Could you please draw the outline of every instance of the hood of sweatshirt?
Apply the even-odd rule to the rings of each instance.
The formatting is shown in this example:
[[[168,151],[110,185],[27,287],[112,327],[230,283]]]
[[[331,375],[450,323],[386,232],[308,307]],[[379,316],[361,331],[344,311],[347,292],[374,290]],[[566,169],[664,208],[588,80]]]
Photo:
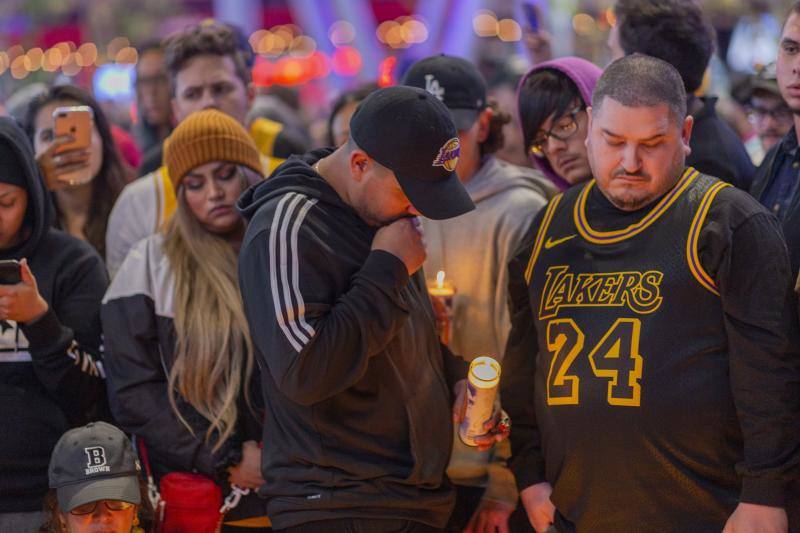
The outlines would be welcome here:
[[[557,188],[538,170],[517,166],[488,155],[484,159],[480,168],[471,179],[464,184],[466,189],[474,203],[478,204],[509,189],[521,187],[535,191],[549,200],[558,192]]]
[[[330,185],[312,168],[317,161],[333,153],[332,147],[310,151],[302,155],[293,155],[277,168],[268,179],[255,184],[245,191],[237,202],[237,209],[249,221],[261,206],[272,198],[294,191],[341,208],[357,217],[355,210],[345,204]]]
[[[13,248],[0,251],[0,259],[18,259],[30,256],[42,241],[50,228],[54,215],[52,203],[37,165],[32,147],[26,134],[12,119],[0,117],[0,139],[8,144],[16,154],[23,168],[28,196],[28,202],[25,220],[21,231],[29,232],[28,237],[21,243]]]
[[[539,71],[546,69],[556,70],[562,73],[572,80],[578,88],[585,106],[591,105],[592,92],[602,72],[600,68],[585,59],[570,56],[544,62],[536,65],[521,78],[517,87],[517,101],[519,97],[520,90],[530,76]],[[531,161],[535,167],[542,171],[549,180],[561,190],[566,190],[570,185],[554,171],[546,158],[539,158],[529,155]]]

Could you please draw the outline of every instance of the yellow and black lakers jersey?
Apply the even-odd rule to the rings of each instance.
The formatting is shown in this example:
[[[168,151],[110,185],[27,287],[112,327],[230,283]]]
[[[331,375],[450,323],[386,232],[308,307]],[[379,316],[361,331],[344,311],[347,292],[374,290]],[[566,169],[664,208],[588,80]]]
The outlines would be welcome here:
[[[525,273],[540,347],[535,376],[536,414],[547,464],[547,478],[554,480],[553,500],[566,519],[574,523],[579,531],[639,531],[651,519],[674,514],[674,531],[695,532],[718,531],[737,504],[740,485],[734,467],[742,458],[742,442],[728,377],[727,344],[722,307],[715,281],[698,259],[698,235],[713,201],[726,184],[688,167],[675,187],[629,226],[609,231],[587,217],[587,200],[597,185],[593,182],[571,189],[552,201],[544,214]],[[633,500],[637,508],[628,525],[625,516]],[[608,488],[587,493],[586,486]]]

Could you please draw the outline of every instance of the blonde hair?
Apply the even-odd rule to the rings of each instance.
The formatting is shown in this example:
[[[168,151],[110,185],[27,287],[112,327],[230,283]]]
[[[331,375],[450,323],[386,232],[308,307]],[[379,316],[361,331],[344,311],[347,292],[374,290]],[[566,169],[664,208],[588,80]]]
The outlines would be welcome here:
[[[175,281],[174,304],[174,324],[177,338],[174,363],[169,373],[168,386],[171,407],[183,424],[194,434],[194,431],[178,410],[176,394],[180,394],[196,411],[211,423],[205,434],[205,442],[210,443],[214,434],[218,434],[212,450],[217,451],[233,432],[239,415],[238,400],[240,391],[244,389],[246,404],[251,407],[248,390],[253,368],[253,354],[249,331],[238,286],[237,257],[231,245],[222,238],[207,231],[189,210],[181,187],[178,192],[178,208],[164,228],[164,251],[171,265]]]

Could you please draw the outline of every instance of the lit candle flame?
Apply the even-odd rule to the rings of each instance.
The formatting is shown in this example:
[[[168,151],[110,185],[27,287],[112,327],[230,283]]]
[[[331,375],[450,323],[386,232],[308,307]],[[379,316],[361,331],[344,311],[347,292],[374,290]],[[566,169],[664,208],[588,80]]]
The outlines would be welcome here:
[[[444,285],[445,273],[443,270],[441,270],[437,272],[436,279],[437,289],[442,289]]]

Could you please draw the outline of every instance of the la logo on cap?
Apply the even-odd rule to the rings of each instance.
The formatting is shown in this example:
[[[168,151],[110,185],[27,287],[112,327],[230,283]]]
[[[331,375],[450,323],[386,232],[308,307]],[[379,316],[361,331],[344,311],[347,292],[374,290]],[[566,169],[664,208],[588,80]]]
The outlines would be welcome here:
[[[88,447],[84,449],[87,456],[87,467],[84,474],[88,475],[105,472],[110,472],[110,468],[107,464],[105,449],[101,446],[96,446],[92,447]]]
[[[445,88],[441,87],[437,79],[431,74],[425,74],[425,90],[436,97],[441,101],[443,101],[445,92]]]
[[[440,149],[431,166],[441,166],[451,172],[455,170],[460,153],[460,145],[458,137],[454,137],[446,142]]]

